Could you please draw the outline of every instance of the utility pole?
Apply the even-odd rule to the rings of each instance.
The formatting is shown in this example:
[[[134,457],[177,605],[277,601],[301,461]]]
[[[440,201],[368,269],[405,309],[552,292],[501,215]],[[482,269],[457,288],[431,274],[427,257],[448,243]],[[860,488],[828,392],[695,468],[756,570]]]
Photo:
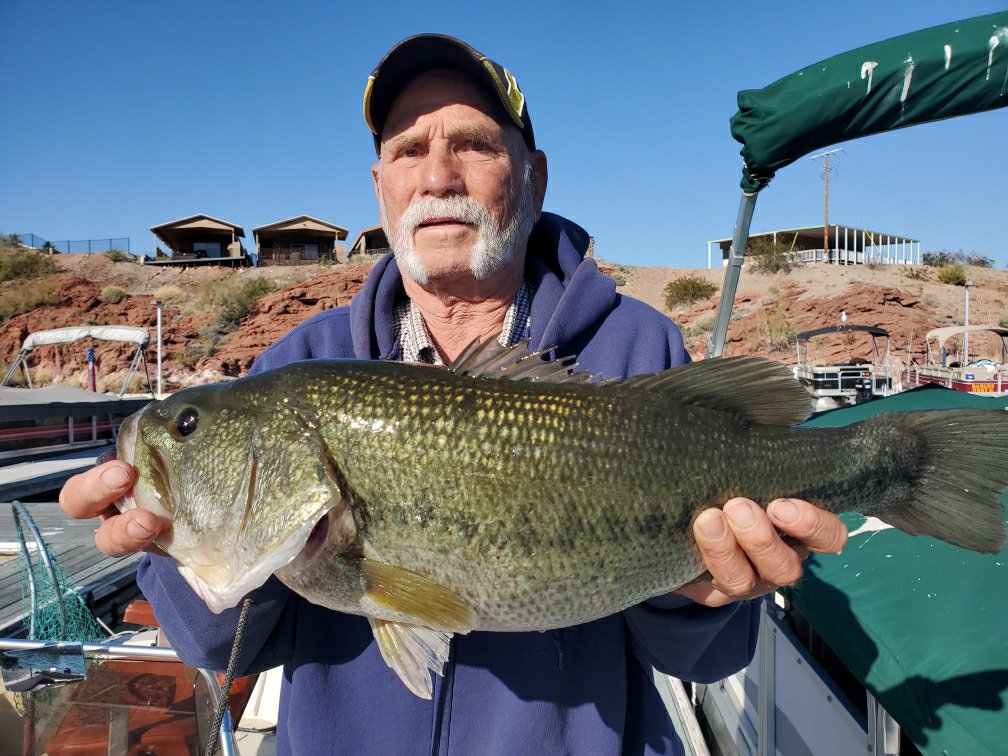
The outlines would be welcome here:
[[[824,158],[824,229],[824,242],[823,246],[824,256],[824,262],[829,263],[828,251],[829,247],[828,238],[829,216],[829,155],[843,151],[843,147],[808,156],[812,159]],[[839,264],[839,254],[837,257],[837,264]]]

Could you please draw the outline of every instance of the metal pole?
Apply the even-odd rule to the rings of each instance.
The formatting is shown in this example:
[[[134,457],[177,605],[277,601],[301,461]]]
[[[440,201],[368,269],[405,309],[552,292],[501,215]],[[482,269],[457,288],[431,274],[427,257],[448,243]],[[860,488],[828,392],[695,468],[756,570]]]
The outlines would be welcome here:
[[[963,369],[969,364],[969,333],[968,329],[969,325],[969,289],[974,283],[970,280],[966,280],[964,289],[965,293],[964,298],[964,325],[967,330],[964,331],[964,342]]]
[[[733,233],[733,238],[731,247],[715,323],[712,333],[708,340],[706,358],[713,358],[721,356],[726,342],[726,336],[739,276],[744,257],[752,216],[757,195],[743,192]]]
[[[157,396],[161,399],[162,393],[162,304],[159,300],[155,300],[157,315],[157,324],[156,328],[157,332]]]

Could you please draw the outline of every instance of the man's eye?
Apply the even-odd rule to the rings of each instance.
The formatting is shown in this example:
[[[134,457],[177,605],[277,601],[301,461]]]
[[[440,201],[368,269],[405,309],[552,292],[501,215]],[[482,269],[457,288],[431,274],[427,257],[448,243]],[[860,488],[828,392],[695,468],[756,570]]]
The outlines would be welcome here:
[[[470,141],[470,149],[477,151],[485,151],[490,149],[490,145],[488,143],[476,140]]]

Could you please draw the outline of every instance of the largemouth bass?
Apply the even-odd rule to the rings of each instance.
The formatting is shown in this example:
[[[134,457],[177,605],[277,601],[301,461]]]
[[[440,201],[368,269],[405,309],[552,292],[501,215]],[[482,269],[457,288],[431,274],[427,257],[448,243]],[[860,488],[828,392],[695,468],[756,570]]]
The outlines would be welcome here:
[[[129,417],[119,437],[118,456],[140,469],[133,494],[121,507],[139,506],[171,519],[173,528],[157,544],[177,560],[187,581],[215,612],[234,605],[273,574],[308,600],[335,610],[368,616],[384,658],[415,694],[431,696],[430,670],[441,672],[452,633],[544,630],[587,622],[679,588],[705,572],[690,526],[698,512],[742,494],[765,504],[784,495],[805,499],[833,512],[856,511],[878,517],[910,534],[929,535],[980,552],[996,552],[1005,540],[1005,520],[996,496],[1008,485],[1008,413],[950,411],[883,415],[846,428],[794,428],[809,412],[810,398],[782,364],[746,357],[701,362],[618,383],[600,382],[517,347],[505,351],[493,343],[471,346],[450,369],[372,361],[305,361],[233,382],[184,390]]]

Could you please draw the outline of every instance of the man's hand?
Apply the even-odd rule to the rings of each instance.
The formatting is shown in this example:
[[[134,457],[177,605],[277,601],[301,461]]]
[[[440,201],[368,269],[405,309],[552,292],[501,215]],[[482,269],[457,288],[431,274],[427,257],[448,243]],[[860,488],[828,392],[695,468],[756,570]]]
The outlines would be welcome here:
[[[803,575],[802,561],[809,552],[840,553],[847,542],[847,529],[838,517],[805,501],[794,499],[778,499],[769,504],[766,511],[750,499],[733,498],[720,509],[712,508],[701,513],[694,522],[693,533],[712,579],[693,582],[676,591],[704,605],[715,607],[735,601],[755,598],[797,581]]]
[[[117,557],[144,550],[162,553],[152,542],[170,523],[145,510],[133,509],[121,514],[112,504],[131,490],[136,478],[136,469],[123,461],[110,461],[70,478],[60,492],[59,500],[62,508],[71,518],[84,519],[100,516],[103,521],[96,532],[95,541],[100,550],[110,556]]]

